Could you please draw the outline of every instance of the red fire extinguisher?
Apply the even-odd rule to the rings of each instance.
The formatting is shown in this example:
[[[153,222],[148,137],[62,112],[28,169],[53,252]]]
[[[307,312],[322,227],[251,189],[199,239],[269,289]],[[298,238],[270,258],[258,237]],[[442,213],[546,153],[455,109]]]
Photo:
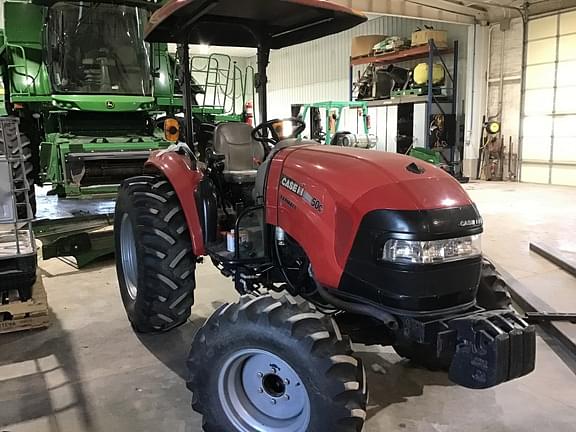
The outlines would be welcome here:
[[[251,125],[249,126],[254,126],[254,115],[253,102],[249,101],[245,103],[245,123]]]

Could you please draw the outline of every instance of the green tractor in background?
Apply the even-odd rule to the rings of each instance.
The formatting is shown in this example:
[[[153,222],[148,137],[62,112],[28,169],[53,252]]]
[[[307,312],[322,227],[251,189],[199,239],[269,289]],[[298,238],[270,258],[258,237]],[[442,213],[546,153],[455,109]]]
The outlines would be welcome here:
[[[326,145],[366,148],[369,149],[376,147],[377,137],[370,133],[370,118],[368,112],[368,104],[364,101],[329,101],[303,105],[299,111],[298,117],[302,119],[310,126],[308,131],[310,138]],[[349,110],[356,119],[356,133],[341,130],[342,121]],[[322,114],[325,118],[322,122]]]
[[[20,117],[21,139],[26,157],[28,181],[37,185],[52,184],[52,194],[70,197],[114,193],[123,179],[141,174],[150,151],[166,148],[180,137],[180,121],[163,121],[182,113],[182,97],[179,61],[189,61],[188,54],[180,52],[179,60],[169,51],[167,44],[149,44],[144,41],[144,28],[152,11],[161,6],[162,0],[81,1],[35,0],[6,0],[4,4],[4,28],[0,32],[0,71],[3,83],[6,115]],[[224,107],[196,106],[194,110],[195,124],[215,123],[221,115],[226,120],[242,120],[242,115],[225,116]],[[199,85],[192,85],[192,94],[204,93],[206,89]],[[207,69],[206,80],[212,82],[211,73]],[[163,129],[166,123],[171,125],[165,133]]]

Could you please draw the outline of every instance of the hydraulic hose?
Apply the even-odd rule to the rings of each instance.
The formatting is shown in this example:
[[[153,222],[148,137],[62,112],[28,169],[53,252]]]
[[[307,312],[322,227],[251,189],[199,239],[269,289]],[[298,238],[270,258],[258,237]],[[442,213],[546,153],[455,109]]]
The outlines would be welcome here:
[[[355,314],[368,316],[383,322],[388,327],[393,330],[397,330],[399,327],[398,323],[395,317],[389,313],[383,310],[371,305],[359,303],[354,303],[342,300],[331,294],[314,278],[317,290],[317,292],[323,300],[337,308]]]

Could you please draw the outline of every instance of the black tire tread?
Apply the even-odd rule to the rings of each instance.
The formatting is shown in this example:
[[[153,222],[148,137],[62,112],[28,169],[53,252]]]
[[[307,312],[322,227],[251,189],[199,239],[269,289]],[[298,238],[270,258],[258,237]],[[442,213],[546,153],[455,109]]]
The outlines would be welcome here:
[[[478,291],[477,299],[477,303],[479,306],[488,310],[507,309],[511,307],[512,303],[508,285],[507,284],[495,267],[488,259],[484,258],[482,264],[482,269],[481,278]]]
[[[204,398],[199,394],[206,388],[207,370],[210,366],[206,361],[205,354],[210,352],[213,341],[232,327],[242,328],[248,323],[261,326],[274,328],[280,338],[295,338],[309,351],[310,364],[320,364],[324,366],[314,370],[314,374],[323,374],[332,384],[328,394],[333,404],[333,418],[326,420],[326,430],[337,432],[361,432],[366,416],[367,390],[365,373],[361,360],[354,357],[349,339],[341,334],[334,320],[310,308],[308,303],[297,303],[293,298],[286,296],[276,299],[268,295],[257,297],[243,296],[238,303],[223,305],[211,316],[195,337],[188,362],[189,378],[187,385],[194,394],[192,408],[204,416],[203,428],[207,432],[225,432],[219,420],[210,417],[210,408],[204,404]]]
[[[126,180],[121,187],[135,210],[136,220],[134,226],[136,241],[141,247],[142,252],[139,258],[138,293],[135,306],[135,316],[130,318],[136,330],[142,332],[153,332],[166,331],[181,325],[189,318],[194,300],[196,258],[193,253],[187,225],[180,203],[171,185],[166,179],[156,176],[142,176]]]

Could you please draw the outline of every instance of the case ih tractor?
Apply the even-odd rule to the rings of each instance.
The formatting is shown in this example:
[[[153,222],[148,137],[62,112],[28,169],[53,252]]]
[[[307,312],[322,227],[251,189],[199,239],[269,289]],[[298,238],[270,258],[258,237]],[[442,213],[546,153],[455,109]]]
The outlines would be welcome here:
[[[152,174],[124,181],[118,196],[115,225],[118,275],[122,298],[133,327],[139,332],[164,332],[186,322],[194,302],[196,265],[205,255],[230,279],[241,296],[239,302],[220,306],[195,336],[188,360],[188,386],[193,393],[193,409],[203,414],[205,431],[246,432],[361,431],[366,415],[367,381],[361,360],[352,353],[351,342],[393,346],[399,354],[427,366],[447,370],[453,382],[474,389],[488,388],[532,372],[535,360],[535,332],[512,309],[501,278],[481,254],[482,219],[473,203],[455,179],[432,165],[407,156],[358,149],[322,146],[312,141],[295,139],[306,125],[298,119],[266,120],[266,72],[270,51],[340,32],[366,21],[364,16],[346,8],[321,0],[172,0],[154,14],[147,28],[147,41],[254,47],[258,48],[259,104],[262,123],[254,129],[241,123],[217,125],[212,141],[203,143],[205,160],[197,160],[190,151],[193,127],[187,127],[186,145],[153,154],[146,165]],[[189,83],[185,83],[186,121],[192,123]]]

